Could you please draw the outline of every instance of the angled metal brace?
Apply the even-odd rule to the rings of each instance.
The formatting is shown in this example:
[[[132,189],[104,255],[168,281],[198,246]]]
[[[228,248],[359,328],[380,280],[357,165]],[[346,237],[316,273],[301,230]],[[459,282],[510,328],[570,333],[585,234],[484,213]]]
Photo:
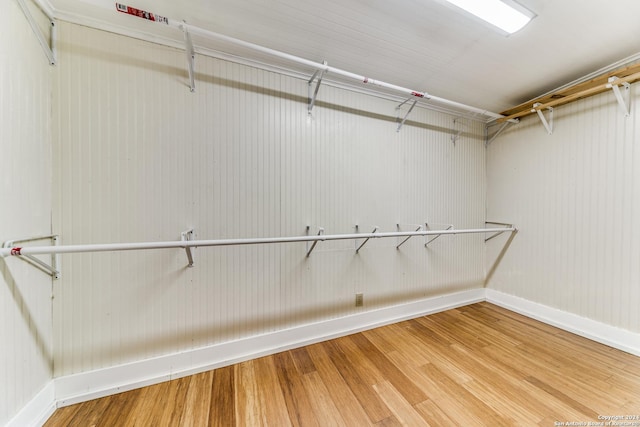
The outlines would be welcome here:
[[[318,242],[318,240],[314,240],[310,248],[309,247],[309,242],[307,242],[307,246],[308,250],[307,249],[306,257],[309,257],[311,253],[315,248]],[[317,235],[319,236],[323,235],[325,231],[323,227],[319,227],[319,229]],[[307,229],[307,235],[309,234],[310,226],[307,226],[306,231]]]
[[[508,230],[502,231],[497,232],[485,239],[485,243],[492,239],[508,231],[513,228],[513,224],[490,222],[486,221],[485,224],[500,225],[502,225],[509,229]]]
[[[487,271],[485,279],[485,286],[490,282],[494,274],[505,255],[515,237],[518,232],[518,228],[513,228],[510,230],[510,235],[503,246],[502,250],[501,250],[490,269]]]
[[[54,279],[58,279],[62,276],[59,270],[59,262],[57,254],[51,254],[51,260],[49,264],[32,255],[24,254],[22,256],[27,262],[48,274]],[[14,248],[20,244],[25,243],[44,240],[51,240],[54,246],[58,246],[59,236],[57,235],[48,235],[44,236],[40,236],[31,238],[19,239],[7,241],[3,244],[3,248]]]
[[[451,135],[451,140],[455,147],[455,144],[461,135],[463,131],[463,129],[459,129],[455,135]],[[454,126],[458,123],[458,119],[457,118],[453,120]],[[461,122],[460,122],[464,127],[465,124]]]
[[[181,241],[189,241],[193,240],[194,235],[194,231],[192,228],[181,233]],[[194,265],[193,255],[190,246],[185,246],[185,249],[188,260],[188,267],[193,267]]]
[[[49,44],[30,11],[24,2],[24,0],[17,0],[18,3],[29,23],[51,65],[56,65],[57,61],[55,49],[56,35],[56,25],[52,17],[45,13],[50,21],[51,29],[51,39]]]
[[[416,105],[418,100],[413,96],[411,96],[396,107],[396,111],[397,109],[399,111],[401,107],[409,101],[413,99],[412,105],[410,107],[398,125],[397,130],[398,133],[402,127],[410,114]]]
[[[312,77],[308,82],[308,97],[309,101],[308,108],[308,114],[312,114],[312,110],[315,104],[316,98],[323,78],[326,72],[326,68],[322,70],[316,70]],[[317,81],[315,89],[312,95],[311,88],[312,84],[318,75],[320,74]],[[323,61],[323,65],[328,65],[327,61]]]
[[[355,252],[358,253],[361,248],[369,241],[371,237],[367,237],[358,247],[357,245]],[[377,232],[377,231],[379,227],[378,226],[374,226],[373,230],[371,232],[372,234]],[[357,233],[359,228],[357,224],[355,227],[356,229],[356,231]],[[356,241],[356,246],[357,244],[357,239]]]
[[[425,243],[425,247],[426,247],[432,242],[440,237],[441,235],[439,234],[432,238],[428,241]],[[445,230],[445,231],[450,230],[454,227],[453,226],[451,223]],[[427,222],[425,225],[428,230],[430,229]]]
[[[195,91],[195,82],[194,69],[195,53],[191,37],[186,26],[182,26],[185,42],[185,49],[188,68],[189,77],[190,83],[190,91],[193,92]]]
[[[485,143],[485,147],[491,144],[505,129],[514,123],[506,120],[500,127],[493,135],[489,138],[487,133],[487,139]]]
[[[405,239],[396,246],[396,249],[398,249],[413,236],[407,236]],[[416,229],[415,231],[422,231],[422,225],[419,225]],[[402,231],[400,229],[400,224],[397,224],[397,227],[398,231]]]
[[[553,107],[546,107],[549,112],[549,122],[546,118],[541,110],[536,107],[541,107],[542,103],[535,103],[532,108],[531,112],[536,112],[549,135],[553,134]]]
[[[626,82],[620,83],[615,82],[620,78],[616,77],[609,77],[607,87],[610,87],[613,91],[619,105],[626,118],[630,116],[630,84]],[[621,91],[619,85],[622,85],[624,88],[624,96]]]

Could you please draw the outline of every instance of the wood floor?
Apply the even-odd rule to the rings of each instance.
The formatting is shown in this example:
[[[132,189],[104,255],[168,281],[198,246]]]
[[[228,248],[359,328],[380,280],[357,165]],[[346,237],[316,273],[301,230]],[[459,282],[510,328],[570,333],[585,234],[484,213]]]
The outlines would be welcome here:
[[[60,409],[51,417],[46,426],[395,426],[542,426],[577,425],[606,425],[606,416],[626,416],[617,425],[640,426],[640,358],[576,336],[487,303],[481,303],[376,329],[184,378]]]

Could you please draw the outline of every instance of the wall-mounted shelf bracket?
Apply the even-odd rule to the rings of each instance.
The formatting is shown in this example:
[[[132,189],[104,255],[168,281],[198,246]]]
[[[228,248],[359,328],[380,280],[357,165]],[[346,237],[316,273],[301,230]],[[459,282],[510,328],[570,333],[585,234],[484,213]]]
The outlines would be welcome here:
[[[312,112],[322,80],[327,70],[323,69],[324,70],[316,70],[308,82],[308,114],[310,115]],[[317,76],[317,80],[316,84],[315,89],[312,94],[312,85]],[[323,65],[328,65],[327,61],[323,61]]]
[[[455,145],[457,141],[460,137],[463,132],[463,126],[467,126],[459,119],[457,118],[453,120],[454,128],[459,123],[461,124],[461,128],[457,130],[455,135],[451,135],[451,142]]]
[[[399,123],[397,128],[397,132],[399,132],[402,127],[407,119],[409,115],[417,104],[418,99],[415,98],[415,96],[411,96],[404,101],[396,107],[396,111],[400,111],[401,107],[405,104],[411,100],[413,100],[413,101],[410,107],[402,119]],[[399,120],[399,115],[398,118]]]
[[[195,53],[191,36],[188,30],[186,25],[183,25],[182,28],[184,34],[186,58],[187,62],[189,77],[190,91],[193,92],[195,91],[195,78],[194,71]]]
[[[51,260],[49,264],[34,256],[29,254],[22,254],[21,251],[22,247],[20,245],[24,243],[35,242],[45,240],[50,240],[53,246],[58,246],[59,236],[57,235],[45,235],[47,236],[42,236],[13,240],[4,242],[3,248],[11,248],[11,255],[21,255],[23,259],[35,267],[50,275],[54,279],[58,279],[62,276],[59,270],[59,262],[57,254],[51,254]]]
[[[485,146],[487,146],[491,144],[503,131],[511,125],[514,124],[514,122],[510,121],[504,121],[495,133],[490,137],[488,135],[488,125],[487,128],[487,137],[485,142]],[[515,119],[515,123],[517,123],[519,122],[519,119]]]
[[[314,240],[309,248],[309,242],[307,242],[307,250],[306,257],[309,257],[312,252],[315,248],[319,240]],[[319,227],[318,230],[317,236],[321,236],[325,233],[323,232],[325,231],[323,227]],[[306,229],[307,235],[309,235],[310,227],[311,226],[307,226]]]
[[[356,247],[355,252],[358,253],[361,248],[369,241],[371,237],[367,237],[359,246],[358,244],[358,240],[355,240],[355,243]],[[373,230],[371,232],[372,234],[376,233],[379,228],[378,226],[374,226]],[[356,233],[360,232],[359,231],[359,227],[360,226],[356,225],[355,226]]]
[[[193,229],[189,229],[181,233],[181,241],[192,241],[195,234]],[[194,263],[192,251],[192,248],[189,246],[185,246],[185,249],[188,261],[188,267],[193,267]]]
[[[553,107],[547,107],[549,114],[549,121],[545,116],[542,111],[538,108],[543,104],[540,103],[535,103],[531,111],[537,113],[541,121],[550,136],[553,132]]]
[[[616,83],[616,81],[620,79],[617,77],[609,77],[607,87],[610,87],[613,91],[617,101],[626,118],[630,116],[630,85],[628,82]],[[620,85],[623,85],[624,91],[620,91]]]
[[[440,234],[439,234],[434,237],[433,237],[425,243],[425,247],[426,247],[432,242],[437,239],[442,235]],[[443,229],[446,231],[450,230],[454,227],[453,226],[452,224],[444,224],[447,225],[447,228]],[[431,230],[428,223],[425,223],[425,226],[427,230]]]
[[[498,222],[492,222],[486,221],[485,224],[497,225],[501,225],[507,228],[503,231],[500,231],[496,232],[490,236],[485,239],[485,243],[492,239],[506,232],[512,232],[513,230],[513,224],[502,223]]]
[[[18,3],[38,40],[38,41],[49,61],[50,65],[56,65],[57,61],[56,48],[55,49],[57,35],[56,24],[52,16],[51,16],[44,10],[42,10],[50,21],[50,40],[48,41],[35,20],[29,9],[23,0],[17,0]]]
[[[414,236],[407,236],[406,238],[399,243],[396,247],[396,249],[398,249],[412,237]],[[422,231],[423,229],[422,225],[418,225],[416,229],[415,228],[415,232]],[[398,232],[402,231],[401,229],[401,225],[396,223]]]

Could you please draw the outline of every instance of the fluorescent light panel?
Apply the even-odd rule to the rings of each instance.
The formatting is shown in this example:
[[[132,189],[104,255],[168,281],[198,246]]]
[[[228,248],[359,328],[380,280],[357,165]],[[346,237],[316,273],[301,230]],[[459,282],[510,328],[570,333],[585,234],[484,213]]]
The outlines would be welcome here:
[[[450,3],[470,13],[495,26],[510,34],[514,33],[522,28],[534,17],[530,16],[500,0],[446,0]]]

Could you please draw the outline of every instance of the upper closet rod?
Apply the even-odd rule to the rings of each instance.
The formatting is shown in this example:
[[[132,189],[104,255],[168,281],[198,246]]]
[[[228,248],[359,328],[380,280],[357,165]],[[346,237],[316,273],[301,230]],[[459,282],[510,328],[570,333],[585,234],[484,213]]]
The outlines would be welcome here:
[[[208,240],[191,240],[156,242],[126,243],[82,245],[17,247],[0,248],[0,257],[27,255],[74,253],[153,249],[202,247],[278,243],[341,240],[347,240],[373,238],[382,238],[412,236],[447,235],[479,233],[516,232],[517,228],[513,227],[493,228],[445,230],[409,231],[400,232],[362,233],[331,235],[321,235],[263,238]]]
[[[279,51],[237,39],[207,30],[182,22],[171,19],[122,4],[116,2],[116,9],[121,12],[152,21],[162,23],[180,30],[208,38],[220,40],[303,65],[313,69],[328,72],[359,81],[365,84],[369,84],[389,89],[419,98],[424,98],[459,109],[497,119],[505,118],[503,115],[435,96],[424,92],[413,90],[353,73],[321,63],[312,61]],[[512,121],[517,123],[517,119]]]

